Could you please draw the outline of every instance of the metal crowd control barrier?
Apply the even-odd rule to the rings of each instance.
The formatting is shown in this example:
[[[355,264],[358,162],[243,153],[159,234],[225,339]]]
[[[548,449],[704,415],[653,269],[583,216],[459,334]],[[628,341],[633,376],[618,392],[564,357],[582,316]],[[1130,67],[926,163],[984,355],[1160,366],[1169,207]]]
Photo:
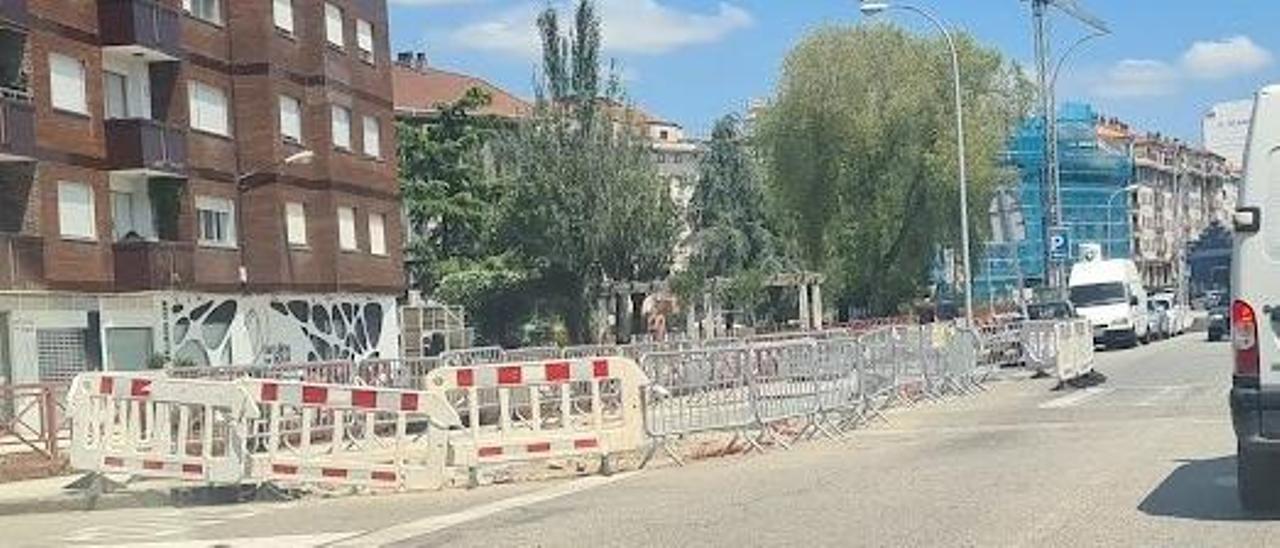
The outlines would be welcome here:
[[[823,339],[815,343],[816,365],[816,375],[815,380],[818,384],[818,416],[814,431],[830,436],[843,434],[848,429],[859,426],[869,420],[869,414],[879,414],[868,403],[869,374],[865,369],[865,348],[859,339],[851,337]]]
[[[824,428],[817,420],[820,409],[818,390],[818,363],[815,343],[811,339],[792,342],[760,344],[750,346],[751,358],[751,368],[748,376],[753,412],[761,429],[761,439],[768,438],[784,448],[789,446],[786,440],[779,436],[775,427],[776,423],[792,419],[805,419],[809,421],[801,428],[800,435],[812,428]],[[750,445],[756,449],[762,449],[758,439]]]
[[[445,482],[446,429],[460,427],[461,421],[451,407],[438,395],[419,391],[317,384],[285,381],[247,379],[240,382],[253,396],[261,412],[252,423],[249,447],[252,453],[250,463],[251,476],[256,480],[288,484],[319,484],[360,486],[385,489],[439,489]]]
[[[491,346],[447,351],[438,356],[443,367],[456,367],[501,362],[504,351],[501,347]]]
[[[463,429],[452,434],[449,441],[449,463],[469,469],[473,484],[478,481],[478,468],[488,464],[580,456],[600,456],[602,472],[610,472],[610,455],[636,449],[643,443],[644,435],[640,397],[649,380],[633,360],[616,358],[557,360],[515,365],[492,364],[438,369],[428,374],[425,384],[428,392],[444,397],[463,420]]]
[[[739,439],[753,440],[749,431],[759,428],[758,418],[753,411],[749,378],[752,355],[746,347],[722,347],[721,348],[649,353],[643,357],[640,365],[652,383],[644,393],[644,429],[650,440],[650,446],[641,465],[646,466],[660,448],[679,465],[684,462],[669,444],[675,439],[689,434],[707,432],[733,432],[735,437],[729,443],[730,448]]]
[[[68,398],[73,428],[70,460],[72,468],[93,473],[123,473],[137,476],[169,478],[212,484],[236,484],[248,479],[246,441],[248,420],[257,417],[258,409],[251,394],[239,382],[192,380],[84,372],[73,379]]]

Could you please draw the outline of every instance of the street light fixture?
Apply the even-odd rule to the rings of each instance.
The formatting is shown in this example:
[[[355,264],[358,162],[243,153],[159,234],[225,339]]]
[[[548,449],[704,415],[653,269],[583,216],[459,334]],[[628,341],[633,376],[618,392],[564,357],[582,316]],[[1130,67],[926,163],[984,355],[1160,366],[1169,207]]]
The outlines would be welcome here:
[[[240,257],[240,263],[238,273],[241,284],[248,284],[248,277],[245,253],[246,253],[245,234],[243,219],[243,199],[245,194],[249,189],[248,183],[251,178],[264,172],[279,167],[293,165],[309,165],[315,160],[315,152],[309,149],[304,149],[266,166],[236,176],[236,198],[235,203],[236,231],[239,241],[237,246]]]
[[[1114,223],[1112,219],[1113,204],[1116,197],[1122,194],[1127,194],[1139,190],[1142,186],[1134,184],[1116,190],[1112,192],[1107,201],[1107,206],[1106,241],[1106,246],[1109,246],[1112,240],[1111,235],[1111,230]]]
[[[868,17],[878,15],[890,9],[898,9],[915,13],[925,18],[937,28],[944,37],[950,50],[952,65],[956,124],[961,218],[961,242],[964,267],[965,318],[969,326],[974,325],[972,292],[971,259],[967,188],[967,167],[965,147],[964,119],[959,56],[955,41],[951,33],[943,22],[931,12],[923,8],[905,3],[871,2],[863,0],[860,5],[861,12]]]

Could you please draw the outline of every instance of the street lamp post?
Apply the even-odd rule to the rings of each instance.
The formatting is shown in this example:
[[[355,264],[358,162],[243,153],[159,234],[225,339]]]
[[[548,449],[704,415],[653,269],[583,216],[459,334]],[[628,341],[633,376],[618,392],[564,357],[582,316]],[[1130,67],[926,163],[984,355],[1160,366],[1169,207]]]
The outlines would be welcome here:
[[[860,7],[862,13],[867,16],[873,16],[890,9],[898,9],[915,13],[922,16],[935,26],[945,38],[950,51],[952,66],[956,123],[961,220],[961,241],[964,269],[965,314],[968,325],[974,325],[972,290],[972,277],[967,188],[967,167],[965,145],[964,120],[959,54],[952,34],[939,18],[927,10],[910,4],[903,3],[871,2],[863,0]]]
[[[250,188],[249,182],[251,178],[268,170],[290,165],[306,165],[312,163],[315,157],[315,153],[307,148],[277,161],[269,165],[236,176],[236,191],[235,210],[236,224],[235,228],[238,240],[238,251],[240,259],[239,274],[241,285],[248,282],[245,256],[246,250],[245,229],[243,221],[243,199],[245,194]]]
[[[1106,215],[1107,219],[1106,228],[1106,236],[1107,246],[1109,247],[1112,240],[1111,235],[1111,229],[1114,224],[1112,217],[1112,206],[1116,197],[1138,190],[1141,187],[1138,185],[1130,185],[1116,190],[1112,192],[1107,201],[1107,206]]]

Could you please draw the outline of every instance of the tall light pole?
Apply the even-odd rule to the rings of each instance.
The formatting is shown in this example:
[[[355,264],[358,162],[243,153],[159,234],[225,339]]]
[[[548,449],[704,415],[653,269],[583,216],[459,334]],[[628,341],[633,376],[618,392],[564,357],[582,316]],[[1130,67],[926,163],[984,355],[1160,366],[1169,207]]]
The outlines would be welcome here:
[[[1115,198],[1122,194],[1127,194],[1136,191],[1142,187],[1135,184],[1118,189],[1112,192],[1107,201],[1106,216],[1107,220],[1106,227],[1106,242],[1105,246],[1109,247],[1111,240],[1111,229],[1113,225],[1112,216],[1112,206]]]
[[[969,326],[974,325],[972,290],[972,277],[967,188],[967,168],[965,142],[963,105],[960,64],[958,51],[952,34],[939,18],[929,11],[907,3],[871,2],[863,0],[860,6],[861,12],[867,16],[874,16],[890,9],[898,9],[915,13],[922,16],[935,26],[945,38],[951,54],[956,124],[961,220],[961,242],[964,267],[965,318]]]

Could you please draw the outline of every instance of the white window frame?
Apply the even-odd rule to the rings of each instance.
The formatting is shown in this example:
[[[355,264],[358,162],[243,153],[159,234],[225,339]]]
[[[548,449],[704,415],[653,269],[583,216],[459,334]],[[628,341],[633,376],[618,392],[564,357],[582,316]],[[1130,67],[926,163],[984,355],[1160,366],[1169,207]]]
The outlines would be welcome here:
[[[183,0],[183,7],[185,11],[193,17],[217,25],[223,25],[223,19],[222,0]],[[203,9],[197,9],[197,4],[203,7]]]
[[[283,140],[301,144],[303,140],[302,123],[302,106],[300,100],[290,95],[280,94],[278,101],[280,134]]]
[[[369,248],[370,254],[378,256],[387,256],[386,244],[385,215],[378,213],[371,213],[368,217],[368,230]]]
[[[339,242],[339,250],[346,252],[359,251],[359,245],[356,233],[356,212],[355,208],[347,206],[341,206],[337,208],[337,215]]]
[[[375,61],[374,48],[374,39],[372,23],[363,19],[356,18],[356,33],[357,49],[362,60],[372,64]]]
[[[193,129],[222,136],[230,136],[230,108],[227,95],[223,89],[191,79],[188,84],[190,111],[190,125]],[[209,99],[218,98],[221,102],[221,112],[211,108],[210,109],[202,108],[202,105],[217,106],[215,102],[201,101],[202,96]]]
[[[305,205],[299,202],[287,202],[285,205],[285,216],[286,240],[289,246],[295,248],[304,248],[308,247],[308,243],[306,209]]]
[[[61,237],[68,240],[97,241],[96,213],[95,208],[96,198],[92,187],[85,183],[70,181],[59,181],[58,186],[58,208],[59,230]],[[67,201],[73,192],[78,193],[82,192],[87,202],[83,204],[68,204]]]
[[[273,20],[275,28],[291,36],[295,33],[295,22],[293,4],[293,0],[273,0]]]
[[[127,75],[113,70],[103,70],[103,98],[104,116],[108,119],[130,118],[129,97],[129,80]],[[112,89],[117,89],[119,93],[118,100],[118,112],[113,112]]]
[[[376,117],[368,115],[362,116],[362,128],[363,140],[362,144],[363,152],[368,156],[377,159],[381,159],[380,136],[380,122]]]
[[[326,41],[331,45],[345,50],[345,33],[344,12],[341,8],[331,3],[326,2],[324,12],[325,31]]]
[[[345,151],[352,151],[351,110],[343,105],[335,104],[331,106],[331,138],[334,147]]]
[[[84,62],[77,58],[57,52],[50,52],[48,56],[50,87],[50,102],[52,107],[57,110],[85,115],[88,115],[86,80],[86,70]]]
[[[197,240],[198,244],[205,247],[235,248],[238,244],[234,201],[229,198],[197,195],[195,200],[196,206]],[[225,215],[225,222],[223,238],[210,238],[205,229],[205,213],[220,215]]]

